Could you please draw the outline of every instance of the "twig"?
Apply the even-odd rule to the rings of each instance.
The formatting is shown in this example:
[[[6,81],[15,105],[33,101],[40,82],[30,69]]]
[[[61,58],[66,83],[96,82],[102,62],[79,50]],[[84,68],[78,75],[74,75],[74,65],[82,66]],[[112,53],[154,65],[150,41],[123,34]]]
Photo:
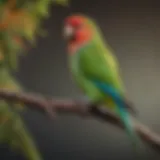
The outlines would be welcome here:
[[[20,101],[27,105],[27,107],[29,107],[33,109],[35,109],[42,112],[55,113],[61,112],[79,114],[77,115],[89,117],[90,116],[94,116],[112,124],[116,125],[116,126],[121,128],[124,129],[124,128],[119,118],[114,114],[108,110],[104,111],[100,110],[96,105],[88,104],[85,102],[79,102],[75,100],[65,100],[50,98],[46,98],[43,96],[36,94],[30,94],[22,92],[14,92],[4,89],[0,89],[0,97],[1,99],[5,99],[11,101]],[[160,136],[155,133],[150,129],[148,127],[133,119],[133,124],[137,132],[146,143],[156,150],[160,152]]]

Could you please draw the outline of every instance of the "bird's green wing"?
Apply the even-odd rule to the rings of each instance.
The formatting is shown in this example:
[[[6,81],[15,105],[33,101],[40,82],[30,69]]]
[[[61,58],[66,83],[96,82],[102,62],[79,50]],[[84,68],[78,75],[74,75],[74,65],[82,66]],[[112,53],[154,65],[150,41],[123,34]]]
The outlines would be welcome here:
[[[124,88],[120,75],[116,57],[111,53],[110,49],[106,49],[105,46],[104,46],[100,44],[95,41],[92,41],[89,45],[81,49],[80,64],[81,71],[83,72],[84,76],[88,78],[89,79],[94,79],[107,84],[115,88],[120,93],[124,93]]]

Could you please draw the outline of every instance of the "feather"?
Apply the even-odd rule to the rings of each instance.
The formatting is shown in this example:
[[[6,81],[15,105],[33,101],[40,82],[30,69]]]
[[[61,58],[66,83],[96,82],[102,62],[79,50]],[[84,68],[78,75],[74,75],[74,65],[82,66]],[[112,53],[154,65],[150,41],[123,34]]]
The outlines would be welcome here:
[[[111,86],[99,81],[95,80],[93,80],[93,83],[103,92],[107,95],[109,95],[114,101],[117,107],[119,115],[124,125],[129,136],[131,140],[133,145],[135,146],[139,143],[139,139],[134,129],[133,128],[132,124],[130,120],[130,118],[125,107],[125,105],[124,101],[116,90],[117,89],[115,89]]]

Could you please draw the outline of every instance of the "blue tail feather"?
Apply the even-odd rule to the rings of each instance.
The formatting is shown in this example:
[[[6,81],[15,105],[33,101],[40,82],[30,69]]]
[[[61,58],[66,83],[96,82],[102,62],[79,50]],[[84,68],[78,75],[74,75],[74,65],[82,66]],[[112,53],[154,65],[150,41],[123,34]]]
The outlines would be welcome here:
[[[98,88],[104,92],[106,94],[111,96],[117,105],[120,117],[123,122],[123,123],[125,127],[126,131],[131,139],[132,142],[135,147],[138,144],[139,140],[139,138],[136,133],[133,127],[132,126],[130,118],[127,112],[125,107],[123,106],[125,105],[122,98],[121,97],[117,91],[112,87],[108,85],[107,85],[104,83],[98,81],[94,81],[94,82]]]

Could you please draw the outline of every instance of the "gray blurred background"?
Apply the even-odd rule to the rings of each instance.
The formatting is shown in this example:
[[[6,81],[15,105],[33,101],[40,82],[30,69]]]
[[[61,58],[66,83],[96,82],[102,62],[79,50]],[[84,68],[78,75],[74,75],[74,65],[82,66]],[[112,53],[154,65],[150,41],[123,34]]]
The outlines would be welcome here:
[[[51,17],[45,21],[44,27],[48,30],[49,34],[48,38],[40,38],[37,42],[37,47],[30,50],[29,54],[25,57],[21,57],[20,70],[16,75],[25,88],[29,91],[39,92],[48,95],[59,97],[77,98],[82,97],[82,95],[71,80],[71,76],[68,70],[67,63],[67,57],[65,47],[65,43],[62,37],[62,29],[63,19],[68,15],[75,12],[81,12],[91,16],[99,23],[108,42],[115,51],[122,69],[122,73],[128,93],[129,98],[134,102],[139,112],[139,119],[156,131],[160,133],[159,114],[160,116],[160,27],[160,5],[157,1],[145,0],[145,2],[136,0],[132,1],[106,0],[71,0],[71,8],[67,8],[54,6],[51,9]],[[113,126],[95,119],[83,119],[79,117],[67,115],[62,115],[58,117],[56,121],[52,122],[43,115],[34,111],[29,111],[24,114],[24,119],[38,146],[45,160],[117,160],[121,158],[125,160],[136,159],[135,154],[129,143],[128,138],[124,132]],[[1,150],[0,159],[23,159],[18,155],[10,152],[5,147]],[[146,153],[142,152],[141,159],[160,159],[160,155],[150,150]]]

